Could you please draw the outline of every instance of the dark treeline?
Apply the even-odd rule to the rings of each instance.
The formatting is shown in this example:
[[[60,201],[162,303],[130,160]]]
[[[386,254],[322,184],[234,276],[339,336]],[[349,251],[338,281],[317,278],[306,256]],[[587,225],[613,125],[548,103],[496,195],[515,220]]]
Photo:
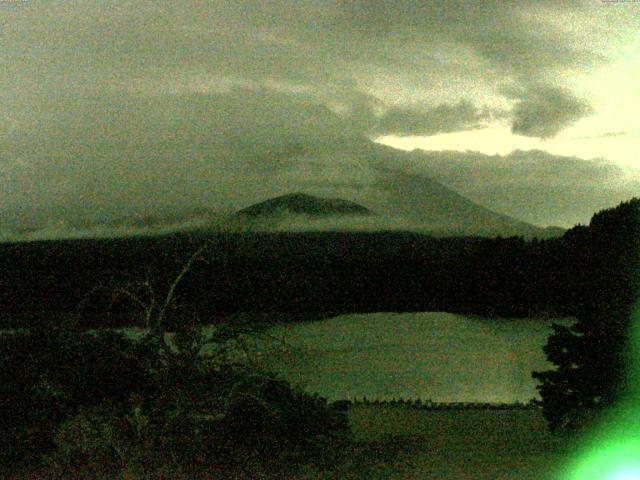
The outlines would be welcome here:
[[[169,282],[194,250],[208,241],[206,261],[196,262],[178,287],[176,306],[170,320],[199,318],[206,323],[235,312],[276,313],[294,315],[331,315],[350,312],[443,310],[462,313],[506,316],[577,315],[584,306],[585,293],[603,286],[602,257],[608,254],[601,246],[610,242],[624,226],[602,222],[603,213],[595,215],[591,226],[577,226],[557,239],[525,241],[521,238],[436,238],[414,233],[392,232],[361,233],[349,232],[231,234],[180,234],[151,238],[55,241],[0,244],[0,306],[3,327],[27,326],[34,319],[54,321],[76,315],[84,326],[118,326],[135,324],[140,318],[129,299],[112,295],[115,287],[149,281],[158,289]]]
[[[365,397],[336,402],[335,405],[347,408],[354,406],[372,406],[393,407],[400,406],[422,410],[509,410],[540,409],[539,402],[532,400],[526,403],[518,401],[510,403],[484,402],[434,402],[429,400],[397,398],[391,399],[369,399]]]
[[[632,329],[634,314],[640,292],[640,198],[594,215],[589,227],[577,228],[567,233],[564,240],[572,254],[566,267],[575,270],[571,292],[575,308],[576,323],[570,326],[554,325],[554,330],[544,349],[548,360],[555,366],[550,370],[532,374],[540,382],[538,388],[543,401],[543,411],[551,430],[578,430],[598,417],[600,413],[625,398],[637,403],[638,376],[634,367],[637,363],[637,338]]]

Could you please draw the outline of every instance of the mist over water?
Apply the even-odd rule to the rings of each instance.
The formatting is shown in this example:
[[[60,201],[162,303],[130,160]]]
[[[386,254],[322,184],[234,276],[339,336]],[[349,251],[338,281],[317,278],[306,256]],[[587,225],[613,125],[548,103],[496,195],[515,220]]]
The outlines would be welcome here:
[[[464,316],[441,312],[422,312],[418,313],[383,313],[344,315],[327,320],[278,326],[269,332],[283,341],[272,340],[265,348],[265,365],[279,372],[287,379],[332,400],[360,398],[379,399],[407,398],[447,402],[524,402],[538,397],[531,371],[551,369],[542,350],[551,331],[552,320],[530,319],[494,319]],[[555,322],[569,324],[572,320],[562,319]]]

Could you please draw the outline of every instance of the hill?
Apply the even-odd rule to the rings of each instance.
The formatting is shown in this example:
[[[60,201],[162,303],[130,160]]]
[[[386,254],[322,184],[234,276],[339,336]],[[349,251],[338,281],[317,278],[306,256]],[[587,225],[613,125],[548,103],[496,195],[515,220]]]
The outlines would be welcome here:
[[[323,198],[302,193],[293,193],[269,199],[250,206],[236,212],[235,216],[254,217],[260,217],[277,215],[282,213],[299,214],[313,216],[350,215],[364,216],[374,215],[374,212],[365,207],[354,202],[337,198]]]

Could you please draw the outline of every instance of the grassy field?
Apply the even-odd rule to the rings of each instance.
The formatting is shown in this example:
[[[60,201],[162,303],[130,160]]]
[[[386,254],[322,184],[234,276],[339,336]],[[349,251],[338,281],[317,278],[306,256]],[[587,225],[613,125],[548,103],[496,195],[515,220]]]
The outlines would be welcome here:
[[[549,434],[539,410],[471,410],[449,411],[419,410],[398,406],[355,406],[350,411],[350,421],[358,446],[345,454],[346,461],[332,472],[319,476],[323,478],[368,479],[405,479],[498,480],[561,479],[558,472],[571,448],[568,442]],[[311,472],[307,478],[315,478]]]

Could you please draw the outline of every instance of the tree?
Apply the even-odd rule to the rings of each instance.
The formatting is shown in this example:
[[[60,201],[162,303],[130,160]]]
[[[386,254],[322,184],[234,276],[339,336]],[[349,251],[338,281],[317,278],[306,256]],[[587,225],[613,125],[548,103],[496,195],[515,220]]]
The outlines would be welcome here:
[[[538,389],[542,398],[543,412],[551,430],[570,430],[580,428],[604,409],[616,403],[630,388],[629,381],[632,376],[628,366],[633,365],[631,334],[631,322],[633,306],[640,290],[640,199],[633,199],[612,209],[599,212],[594,215],[588,228],[580,227],[570,230],[563,238],[563,269],[565,281],[571,284],[572,295],[577,299],[576,323],[569,327],[556,324],[544,350],[549,361],[555,366],[554,370],[532,373],[539,382]]]
[[[99,286],[93,293],[109,293],[113,300],[123,299],[136,308],[146,327],[143,339],[135,340],[112,330],[87,331],[69,323],[54,332],[45,312],[39,329],[33,328],[9,336],[0,343],[0,370],[5,374],[0,389],[0,477],[3,466],[13,468],[17,458],[25,458],[25,470],[41,463],[42,477],[75,478],[112,478],[128,472],[143,478],[155,478],[158,471],[171,478],[258,478],[264,471],[280,471],[304,462],[325,460],[328,442],[345,439],[349,429],[345,410],[328,404],[325,399],[304,392],[257,365],[247,350],[246,339],[262,332],[252,322],[220,322],[205,328],[197,318],[189,318],[179,313],[188,274],[193,274],[194,264],[205,259],[207,244],[202,245],[162,281],[148,275],[142,280]]]

